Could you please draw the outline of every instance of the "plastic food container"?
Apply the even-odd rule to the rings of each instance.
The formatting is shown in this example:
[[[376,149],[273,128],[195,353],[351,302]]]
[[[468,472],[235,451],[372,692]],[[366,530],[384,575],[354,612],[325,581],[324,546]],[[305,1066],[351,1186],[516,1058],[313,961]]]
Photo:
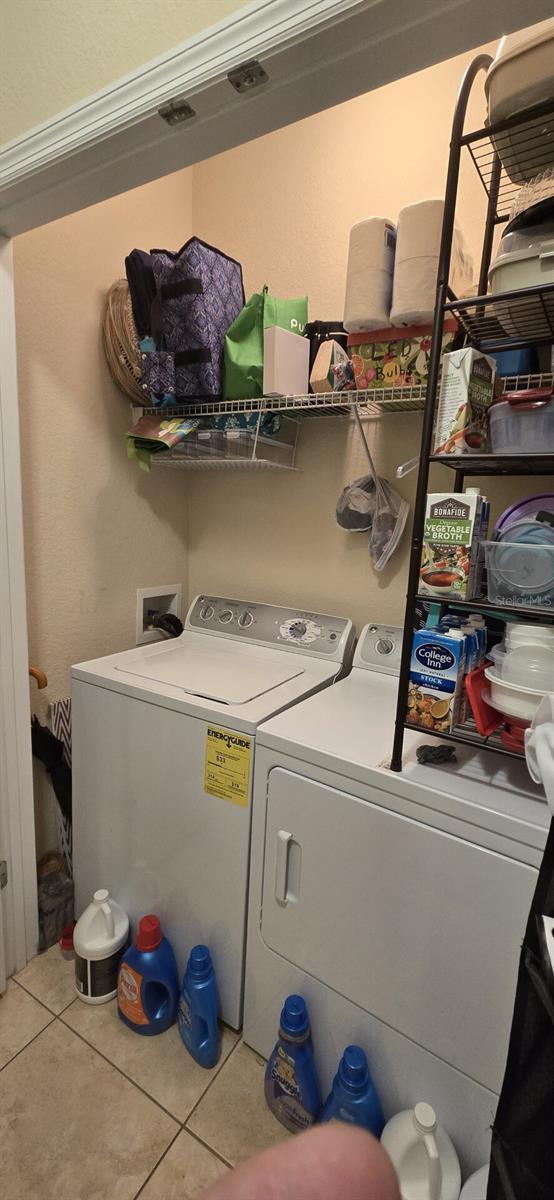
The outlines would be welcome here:
[[[538,708],[545,694],[545,690],[534,689],[510,683],[497,674],[493,667],[487,667],[484,674],[490,685],[490,704],[503,715],[521,720],[532,722]]]
[[[554,625],[528,624],[517,621],[506,622],[505,633],[505,650],[510,650],[520,646],[530,647],[541,646],[548,648],[554,647]]]
[[[538,645],[521,645],[514,648],[494,647],[487,656],[493,661],[496,675],[513,686],[529,688],[546,693],[554,687],[554,647],[548,648]]]
[[[554,398],[552,389],[533,389],[514,393],[506,393],[503,399],[491,405],[489,413],[491,449],[493,453],[506,454],[531,453],[554,453]]]
[[[554,605],[554,545],[531,544],[524,542],[506,542],[484,542],[489,601],[500,606],[505,605],[552,609]]]
[[[488,100],[488,117],[491,124],[526,110],[532,106],[551,98],[554,90],[554,20],[552,18],[502,38],[494,60],[487,73],[485,89]],[[535,138],[530,145],[530,131],[522,128],[505,131],[492,139],[507,173],[514,183],[523,182],[537,174],[543,164],[554,161],[554,114],[542,119],[540,126],[541,139]]]
[[[542,512],[549,512],[554,513],[554,493],[543,493],[530,496],[523,500],[519,500],[504,511],[496,521],[494,532],[496,540],[504,537],[509,540],[508,530],[514,523],[526,518],[536,520],[538,514]]]
[[[554,221],[549,221],[506,233],[501,240],[498,253],[489,270],[489,283],[493,295],[522,289],[554,284]],[[498,308],[497,316],[506,333],[514,337],[528,338],[530,330],[529,304],[527,300],[515,297],[511,302],[505,301]],[[552,327],[548,315],[544,314],[544,331],[539,326],[537,313],[532,313],[533,335],[549,337]]]

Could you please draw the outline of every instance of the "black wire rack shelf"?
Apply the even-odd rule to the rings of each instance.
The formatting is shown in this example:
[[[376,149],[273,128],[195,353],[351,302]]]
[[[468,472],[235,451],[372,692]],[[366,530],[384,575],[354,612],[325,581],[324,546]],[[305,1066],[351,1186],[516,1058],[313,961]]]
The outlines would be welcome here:
[[[488,737],[483,737],[472,727],[466,728],[462,726],[449,733],[439,732],[425,728],[420,725],[405,721],[404,728],[424,736],[436,737],[443,741],[463,744],[476,749],[494,750],[495,752],[505,756],[525,761],[524,753],[510,749],[503,744],[500,737],[496,732]]]
[[[504,223],[512,216],[519,190],[525,182],[538,176],[549,170],[554,163],[554,98],[502,121],[497,122],[461,136],[461,145],[466,146],[476,167],[487,196],[494,196],[498,183],[498,191],[495,207],[495,223]],[[498,178],[499,167],[497,155],[502,164]]]
[[[487,294],[495,227],[517,217],[531,206],[537,218],[554,194],[554,98],[507,119],[466,134],[464,128],[469,98],[478,75],[489,70],[493,60],[486,54],[478,54],[465,70],[454,112],[447,175],[426,403],[423,415],[419,469],[415,501],[394,736],[390,766],[394,772],[402,771],[404,730],[423,731],[408,719],[408,701],[413,633],[418,624],[416,610],[418,601],[431,599],[418,593],[430,464],[439,463],[456,471],[455,488],[461,489],[465,475],[548,475],[554,471],[554,454],[437,456],[432,453],[436,405],[439,392],[441,360],[440,334],[447,314],[456,317],[469,342],[484,353],[554,343],[554,283],[546,281],[539,286]],[[451,249],[455,225],[461,155],[470,152],[487,197],[477,296],[455,299],[449,287]],[[507,747],[497,734],[483,739],[474,727],[465,725],[449,733],[426,730],[433,737],[522,759],[521,752]],[[491,604],[485,600],[471,601],[470,610],[500,613],[507,618],[550,620],[553,615],[549,610]],[[438,603],[459,605],[445,596]],[[506,380],[504,391],[517,390]],[[459,607],[469,607],[465,600]]]
[[[506,620],[522,618],[529,620],[535,620],[542,624],[554,621],[554,609],[546,607],[533,607],[493,602],[485,598],[476,599],[460,599],[448,596],[440,597],[434,597],[419,592],[416,597],[417,601],[429,603],[438,603],[447,608],[458,608],[465,611],[499,615]]]
[[[463,473],[463,475],[486,476],[494,475],[527,476],[545,475],[554,474],[554,454],[498,454],[491,453],[487,454],[440,455],[440,454],[430,455],[429,461]]]
[[[453,301],[445,303],[445,310],[455,315],[473,345],[485,352],[489,352],[526,347],[530,344],[543,344],[554,342],[554,283],[541,286]]]

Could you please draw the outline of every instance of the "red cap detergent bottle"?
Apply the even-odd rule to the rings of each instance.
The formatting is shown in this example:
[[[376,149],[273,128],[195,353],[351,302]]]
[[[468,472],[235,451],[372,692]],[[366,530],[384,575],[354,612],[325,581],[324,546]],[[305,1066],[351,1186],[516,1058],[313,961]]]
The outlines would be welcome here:
[[[179,995],[179,983],[174,952],[168,940],[163,935],[158,917],[152,914],[141,917],[134,942],[125,953],[119,966],[117,995],[119,1016],[125,1024],[141,1035],[150,1036],[163,1032],[171,1026],[176,1018]]]

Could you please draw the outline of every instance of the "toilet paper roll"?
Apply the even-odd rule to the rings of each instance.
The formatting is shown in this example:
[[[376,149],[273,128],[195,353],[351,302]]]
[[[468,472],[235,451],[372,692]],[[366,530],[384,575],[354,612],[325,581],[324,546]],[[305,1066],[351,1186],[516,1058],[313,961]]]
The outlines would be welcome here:
[[[343,327],[350,333],[383,328],[389,325],[396,235],[396,228],[389,219],[381,217],[372,217],[355,224],[351,229],[349,247]]]
[[[390,323],[395,326],[428,324],[432,321],[434,309],[438,263],[444,211],[444,202],[441,198],[415,203],[404,208],[399,214]],[[457,295],[464,295],[473,284],[473,265],[461,229],[455,225],[452,243],[450,285]]]

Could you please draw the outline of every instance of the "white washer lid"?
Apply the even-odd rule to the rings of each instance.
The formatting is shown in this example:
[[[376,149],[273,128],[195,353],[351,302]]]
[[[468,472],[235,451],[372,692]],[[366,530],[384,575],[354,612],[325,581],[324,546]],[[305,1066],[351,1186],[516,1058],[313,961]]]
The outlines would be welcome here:
[[[142,660],[114,666],[116,671],[180,689],[189,694],[231,705],[244,704],[303,674],[304,670],[294,663],[290,655],[290,661],[277,663],[270,657],[239,655],[223,648],[206,648],[188,644],[184,641],[169,651],[165,649]]]

